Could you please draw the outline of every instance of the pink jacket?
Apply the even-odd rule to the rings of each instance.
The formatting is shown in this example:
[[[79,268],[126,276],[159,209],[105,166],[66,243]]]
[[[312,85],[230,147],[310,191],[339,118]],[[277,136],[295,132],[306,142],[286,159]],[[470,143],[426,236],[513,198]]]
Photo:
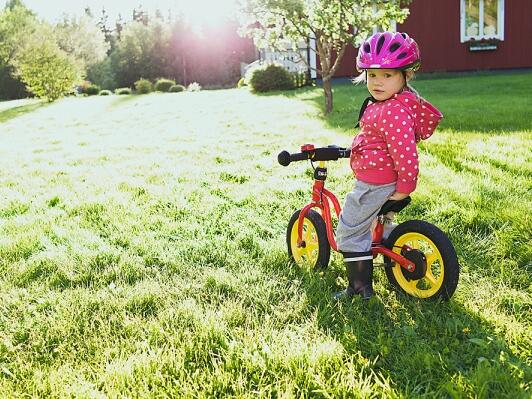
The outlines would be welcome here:
[[[418,157],[416,143],[431,136],[443,116],[435,107],[425,100],[417,97],[412,91],[405,90],[382,102],[371,103],[366,109],[360,121],[361,132],[353,139],[350,163],[357,179],[370,184],[384,184],[396,182],[396,191],[409,194],[415,190],[417,182],[418,170]]]

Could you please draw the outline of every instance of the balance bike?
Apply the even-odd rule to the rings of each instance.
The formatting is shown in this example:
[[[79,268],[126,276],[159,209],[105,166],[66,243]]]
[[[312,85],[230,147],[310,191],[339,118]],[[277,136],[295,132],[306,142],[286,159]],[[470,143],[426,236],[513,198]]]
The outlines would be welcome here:
[[[383,255],[384,262],[378,265],[384,266],[387,278],[393,287],[411,296],[424,299],[449,299],[455,291],[458,283],[460,268],[455,249],[446,234],[437,227],[425,221],[419,220],[408,220],[394,228],[387,239],[383,240],[384,224],[389,223],[388,212],[401,212],[410,202],[412,198],[408,197],[399,201],[390,200],[386,202],[378,213],[376,226],[373,233],[371,250],[374,258],[379,254]],[[311,202],[293,214],[289,222],[286,235],[289,256],[296,264],[318,270],[326,269],[329,263],[331,248],[337,251],[331,213],[331,205],[338,219],[341,209],[337,197],[324,187],[327,174],[326,162],[350,157],[351,150],[335,146],[316,148],[311,144],[306,144],[301,147],[301,152],[291,154],[285,150],[278,155],[278,162],[285,167],[296,161],[309,160],[314,170],[314,179]],[[314,162],[318,162],[318,167],[314,167]],[[311,208],[318,208],[318,212]]]

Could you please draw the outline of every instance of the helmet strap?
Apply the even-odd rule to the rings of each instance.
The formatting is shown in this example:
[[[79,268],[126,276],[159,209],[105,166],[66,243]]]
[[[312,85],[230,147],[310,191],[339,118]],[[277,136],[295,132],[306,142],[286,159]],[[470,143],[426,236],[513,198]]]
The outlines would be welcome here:
[[[360,121],[366,109],[370,102],[374,103],[378,101],[372,96],[368,96],[364,101],[359,112],[359,115],[357,125],[354,127],[356,128],[360,127]]]

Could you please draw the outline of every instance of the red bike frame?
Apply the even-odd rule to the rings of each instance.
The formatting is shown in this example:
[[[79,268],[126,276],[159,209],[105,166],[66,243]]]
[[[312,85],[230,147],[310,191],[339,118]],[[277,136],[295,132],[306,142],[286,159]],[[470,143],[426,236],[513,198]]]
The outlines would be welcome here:
[[[299,214],[298,223],[298,248],[304,245],[302,238],[304,219],[311,208],[320,208],[322,216],[325,222],[329,244],[336,251],[338,251],[334,231],[332,226],[331,207],[330,202],[333,206],[338,219],[340,215],[341,207],[336,196],[324,187],[326,181],[315,179],[313,185],[311,202],[304,207]],[[392,251],[383,245],[383,230],[384,218],[379,216],[372,238],[372,253],[374,257],[380,254],[392,259],[401,265],[405,269],[411,273],[416,269],[415,264],[401,255]],[[320,160],[319,167],[326,170],[324,162]],[[406,244],[402,249],[410,249]]]

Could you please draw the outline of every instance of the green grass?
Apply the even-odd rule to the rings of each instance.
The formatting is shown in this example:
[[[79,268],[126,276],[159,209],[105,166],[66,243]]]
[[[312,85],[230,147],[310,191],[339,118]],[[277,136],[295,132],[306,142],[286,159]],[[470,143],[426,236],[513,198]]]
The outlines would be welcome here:
[[[324,119],[318,109],[323,97],[319,88],[256,97],[246,90],[150,95],[119,101],[111,97],[70,98],[1,123],[0,174],[0,397],[318,397],[413,398],[428,397],[529,398],[532,390],[532,310],[530,234],[531,143],[530,100],[522,91],[532,83],[532,74],[418,81],[416,87],[446,114],[442,127],[421,149],[421,179],[412,204],[400,214],[401,219],[420,218],[433,222],[449,233],[459,254],[462,272],[457,292],[449,303],[427,303],[399,295],[391,289],[382,270],[375,272],[377,298],[369,302],[335,303],[330,296],[346,285],[341,258],[336,255],[326,273],[319,275],[288,265],[284,235],[291,213],[308,201],[310,184],[308,165],[302,163],[283,168],[276,163],[276,154],[285,148],[294,151],[303,143],[349,145],[363,89],[347,85],[335,87],[335,112]],[[347,161],[330,163],[328,186],[343,200],[353,183]]]
[[[518,73],[505,75],[484,73],[477,76],[451,77],[430,80],[425,78],[418,80],[414,80],[412,84],[421,95],[425,95],[430,101],[437,105],[445,116],[439,128],[456,132],[474,132],[491,133],[517,132],[530,130],[532,123],[529,116],[532,105],[532,98],[529,93],[532,88],[532,73]],[[342,85],[335,90],[335,110],[327,119],[330,126],[346,130],[352,128],[353,124],[352,114],[357,119],[360,106],[364,98],[368,96],[367,90],[362,86]],[[324,100],[320,97],[311,96],[314,101],[321,105]]]
[[[37,100],[14,100],[16,101],[11,101],[0,103],[0,123],[5,122],[11,119],[15,118],[24,114],[32,112],[38,109],[47,105],[47,103],[41,102]],[[6,104],[3,106],[1,105]]]

